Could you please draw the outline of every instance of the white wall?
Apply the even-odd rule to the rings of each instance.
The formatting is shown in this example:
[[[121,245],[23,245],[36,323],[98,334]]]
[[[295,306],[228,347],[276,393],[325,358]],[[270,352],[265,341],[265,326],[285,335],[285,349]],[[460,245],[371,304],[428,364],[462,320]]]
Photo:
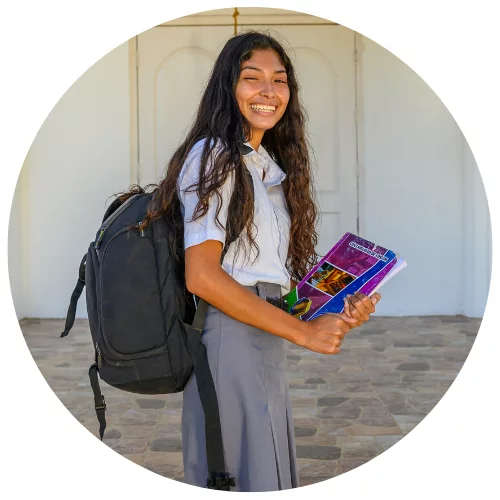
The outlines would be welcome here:
[[[26,307],[26,302],[23,291],[27,288],[25,266],[22,262],[26,262],[27,254],[27,248],[22,243],[26,228],[23,222],[25,218],[26,196],[25,190],[26,180],[26,170],[22,169],[19,176],[14,195],[11,211],[8,232],[8,258],[10,283],[13,302],[16,312],[18,318],[26,317],[29,313]]]
[[[11,281],[18,317],[65,317],[70,297],[77,280],[79,263],[100,224],[108,196],[129,186],[131,168],[130,151],[130,105],[128,47],[126,42],[101,59],[80,78],[58,102],[38,133],[25,163],[13,205],[9,246]],[[85,298],[83,293],[77,312],[78,317],[86,316]]]
[[[462,308],[465,315],[473,317],[482,317],[487,299],[491,273],[491,231],[488,205],[484,186],[470,147],[464,139],[462,143],[463,157],[463,180],[465,194],[463,212],[463,275],[462,298]]]
[[[362,179],[361,190],[362,209],[361,218],[361,233],[371,240],[377,241],[398,251],[408,261],[408,267],[381,291],[384,297],[377,309],[380,314],[400,315],[439,314],[468,314],[479,317],[483,313],[489,278],[489,270],[480,260],[487,252],[489,232],[487,225],[488,214],[477,168],[471,155],[464,160],[464,139],[455,121],[439,99],[420,77],[397,58],[380,46],[367,39],[363,39],[361,86],[363,91],[361,104],[364,116],[361,150]],[[474,281],[474,293],[470,288],[464,269],[474,276],[480,271],[480,277]],[[468,169],[467,178],[474,179],[474,188],[466,187],[464,167]],[[472,303],[469,294],[475,295]]]

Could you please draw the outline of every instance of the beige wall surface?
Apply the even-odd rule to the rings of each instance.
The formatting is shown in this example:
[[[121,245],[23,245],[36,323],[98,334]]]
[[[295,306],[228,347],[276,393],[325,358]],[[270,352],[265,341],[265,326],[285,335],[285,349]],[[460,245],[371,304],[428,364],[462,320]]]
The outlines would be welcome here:
[[[409,267],[381,290],[384,298],[378,308],[379,315],[464,314],[478,317],[482,315],[487,297],[491,259],[488,209],[480,176],[473,158],[453,118],[428,86],[404,63],[375,43],[360,37],[358,64],[360,202],[361,235],[393,248],[407,259]],[[99,61],[76,82],[57,104],[39,131],[24,165],[14,200],[9,229],[9,262],[12,292],[18,317],[64,317],[78,274],[78,265],[99,225],[109,196],[128,187],[134,167],[130,154],[136,140],[133,127],[136,118],[130,113],[134,90],[130,84],[131,63],[128,43],[124,43]],[[77,311],[78,318],[87,316],[83,295]]]
[[[112,194],[128,187],[130,178],[130,125],[129,52],[127,43],[116,48],[93,66],[70,88],[53,109],[36,136],[24,165],[13,204],[9,239],[10,277],[18,317],[62,317],[66,315],[69,299],[78,277],[78,267],[81,259],[94,237],[105,209],[107,198]],[[81,317],[86,315],[85,301],[83,295],[76,314]]]

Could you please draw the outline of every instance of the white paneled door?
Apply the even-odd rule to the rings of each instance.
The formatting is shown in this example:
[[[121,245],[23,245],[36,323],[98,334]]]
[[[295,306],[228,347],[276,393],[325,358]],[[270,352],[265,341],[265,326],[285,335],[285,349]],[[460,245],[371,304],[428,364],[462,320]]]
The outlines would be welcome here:
[[[314,170],[316,191],[321,215],[320,219],[318,252],[323,255],[345,231],[356,232],[357,220],[355,97],[354,32],[341,26],[327,25],[323,26],[276,26],[273,30],[283,41],[295,65],[301,89],[301,98],[308,115],[308,133]],[[198,26],[194,27],[156,27],[138,36],[138,84],[140,185],[160,179],[173,152],[182,140],[193,119],[205,84],[218,54],[231,34],[231,27]]]

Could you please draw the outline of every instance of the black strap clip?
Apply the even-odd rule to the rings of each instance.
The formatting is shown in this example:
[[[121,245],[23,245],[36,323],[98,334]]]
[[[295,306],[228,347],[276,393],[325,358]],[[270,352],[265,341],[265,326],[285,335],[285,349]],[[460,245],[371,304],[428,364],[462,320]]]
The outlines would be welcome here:
[[[95,409],[96,411],[100,410],[104,410],[105,411],[107,407],[106,408],[106,404],[105,399],[103,395],[101,395],[101,399],[100,403],[96,398],[95,401]]]
[[[235,478],[230,476],[226,473],[216,474],[218,473],[212,473],[210,477],[209,477],[207,481],[207,485],[208,489],[220,490],[225,491],[229,491],[229,487],[235,487],[236,485]]]

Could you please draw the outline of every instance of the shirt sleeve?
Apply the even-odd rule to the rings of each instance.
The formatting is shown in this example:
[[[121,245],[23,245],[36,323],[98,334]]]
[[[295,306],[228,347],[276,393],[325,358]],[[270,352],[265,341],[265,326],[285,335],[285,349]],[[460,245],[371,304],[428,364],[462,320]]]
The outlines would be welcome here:
[[[200,147],[193,153],[189,155],[180,176],[178,185],[179,191],[179,197],[184,209],[184,247],[185,249],[208,240],[216,240],[225,243],[226,235],[225,227],[226,227],[228,212],[228,207],[234,187],[234,175],[231,171],[221,189],[221,197],[222,205],[218,216],[218,220],[222,227],[219,226],[216,221],[216,216],[219,200],[215,192],[210,199],[207,213],[202,217],[194,221],[191,220],[198,202],[199,198],[195,191],[186,191],[189,186],[198,182],[200,174],[202,148]],[[207,171],[211,167],[209,158],[207,165]]]

